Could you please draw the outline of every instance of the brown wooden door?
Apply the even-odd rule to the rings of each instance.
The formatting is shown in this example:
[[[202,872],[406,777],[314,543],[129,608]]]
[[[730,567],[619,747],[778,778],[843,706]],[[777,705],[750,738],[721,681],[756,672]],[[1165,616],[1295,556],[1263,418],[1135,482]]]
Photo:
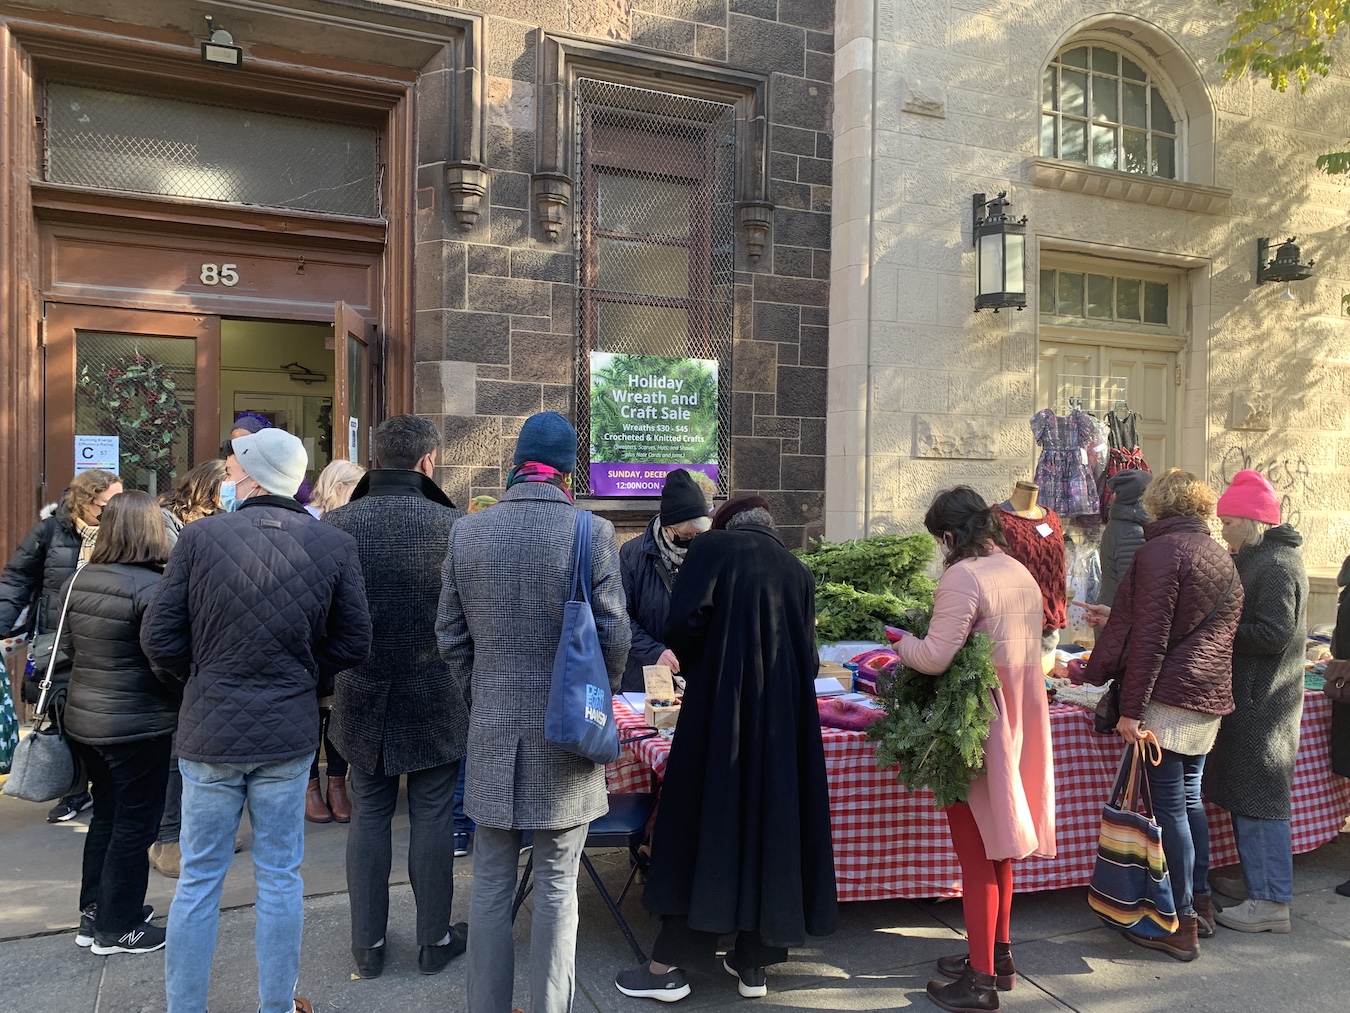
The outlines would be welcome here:
[[[48,303],[45,318],[45,447],[43,481],[44,501],[56,500],[77,470],[114,463],[126,489],[142,489],[156,494],[166,492],[172,479],[198,462],[217,455],[219,447],[219,392],[220,324],[219,316],[134,310]]]
[[[368,468],[372,466],[370,446],[373,423],[373,393],[376,387],[372,358],[374,328],[368,321],[343,301],[335,303],[335,387],[333,417],[334,430],[333,459],[351,460]]]

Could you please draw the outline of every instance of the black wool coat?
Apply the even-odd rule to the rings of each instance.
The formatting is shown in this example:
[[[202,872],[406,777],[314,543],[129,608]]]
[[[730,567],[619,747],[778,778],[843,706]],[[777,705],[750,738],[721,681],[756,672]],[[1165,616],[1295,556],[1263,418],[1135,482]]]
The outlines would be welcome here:
[[[163,579],[142,621],[141,645],[148,658],[186,684],[175,744],[180,758],[207,763],[246,763],[280,761],[315,753],[319,745],[319,692],[340,671],[366,659],[370,649],[371,629],[356,542],[351,536],[310,516],[294,498],[266,495],[245,499],[236,511],[204,518],[185,526],[169,558]]]
[[[125,743],[171,735],[175,729],[183,686],[171,674],[152,666],[142,651],[139,640],[142,619],[162,576],[158,567],[150,565],[88,564],[69,582],[70,602],[62,635],[63,648],[74,658],[64,718],[67,733],[76,741],[98,745]]]
[[[1302,538],[1293,528],[1283,525],[1269,530],[1260,545],[1243,548],[1234,557],[1245,594],[1233,650],[1233,712],[1223,717],[1218,737],[1204,770],[1204,793],[1210,801],[1236,814],[1254,818],[1288,820],[1291,814],[1291,791],[1298,748],[1303,698],[1308,582],[1301,555]]]
[[[326,513],[322,519],[356,538],[373,630],[372,652],[365,661],[338,674],[328,734],[346,759],[363,771],[391,776],[459,761],[465,754],[469,715],[467,687],[457,683],[438,651],[435,627],[441,584],[441,569],[449,544],[451,527],[462,514],[431,479],[411,470],[379,470],[368,472],[354,490],[350,503]]]
[[[678,657],[687,685],[666,773],[653,836],[652,864],[642,902],[654,915],[684,917],[692,929],[720,933],[756,929],[770,946],[802,945],[807,935],[830,935],[837,926],[837,903],[825,765],[814,684],[819,662],[814,640],[814,580],[803,564],[788,552],[772,529],[746,525],[731,531],[710,531],[694,539],[674,587],[665,640]]]
[[[621,683],[621,692],[644,692],[643,666],[655,665],[666,648],[663,639],[668,616],[673,579],[663,560],[650,523],[640,537],[628,540],[620,549],[620,569],[627,610],[630,620],[631,644]]]
[[[1332,771],[1340,776],[1350,778],[1350,705],[1333,703],[1333,710],[1330,737]],[[1344,660],[1350,659],[1350,556],[1344,562],[1338,578],[1338,586],[1342,589],[1340,593],[1336,624],[1332,644],[1333,657]]]

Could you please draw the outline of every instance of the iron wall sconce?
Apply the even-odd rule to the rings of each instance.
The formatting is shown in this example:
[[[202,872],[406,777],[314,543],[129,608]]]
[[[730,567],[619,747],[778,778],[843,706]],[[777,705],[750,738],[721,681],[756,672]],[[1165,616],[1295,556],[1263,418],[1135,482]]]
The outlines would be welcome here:
[[[215,27],[212,16],[205,15],[209,39],[201,44],[201,54],[203,62],[214,65],[239,68],[242,64],[243,49],[235,44],[232,35],[224,29]]]
[[[1257,262],[1256,283],[1260,285],[1267,282],[1284,283],[1286,289],[1279,298],[1283,301],[1292,301],[1294,297],[1290,289],[1290,282],[1306,280],[1312,276],[1315,261],[1309,260],[1306,264],[1301,262],[1301,251],[1296,242],[1296,237],[1290,237],[1285,242],[1276,244],[1274,259],[1270,258],[1271,241],[1263,236],[1257,240]]]
[[[1010,205],[1005,192],[999,192],[994,199],[988,201],[983,193],[973,194],[973,241],[976,251],[976,271],[977,291],[974,310],[991,309],[996,313],[1002,308],[1014,307],[1020,312],[1027,304],[1025,272],[1026,216],[1017,221],[1008,216],[1006,210]]]

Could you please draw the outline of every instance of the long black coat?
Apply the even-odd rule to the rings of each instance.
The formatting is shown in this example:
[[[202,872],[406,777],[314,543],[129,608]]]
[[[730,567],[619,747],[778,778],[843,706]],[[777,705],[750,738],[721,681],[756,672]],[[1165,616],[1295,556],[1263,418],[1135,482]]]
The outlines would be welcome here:
[[[370,658],[337,675],[329,734],[344,757],[363,771],[391,776],[456,762],[464,757],[469,717],[465,688],[456,681],[438,651],[435,628],[443,565],[453,524],[462,515],[434,481],[412,470],[379,470],[369,471],[355,488],[350,503],[326,513],[323,520],[356,538],[374,637]]]
[[[25,628],[33,636],[56,630],[63,602],[62,589],[66,581],[77,570],[82,541],[71,515],[63,504],[38,522],[23,539],[0,575],[0,636],[6,635],[14,626],[24,609],[31,606]],[[39,671],[24,680],[23,697],[27,702],[36,702],[39,694],[37,683],[47,672]],[[65,685],[70,673],[70,664],[58,655],[57,666],[52,673],[54,683],[61,688]]]
[[[62,636],[63,648],[73,655],[73,667],[63,721],[71,738],[84,743],[101,745],[132,742],[173,734],[182,697],[182,685],[169,673],[152,667],[140,647],[139,637],[142,619],[162,576],[157,568],[149,565],[90,564],[77,573],[70,591],[70,602]]]
[[[629,540],[620,548],[620,569],[627,610],[630,620],[631,644],[621,684],[621,692],[644,692],[643,666],[655,665],[666,648],[663,639],[668,616],[673,580],[662,559],[652,528],[649,524],[640,537]]]
[[[675,585],[665,639],[679,659],[687,686],[666,773],[653,839],[652,866],[642,902],[654,915],[686,917],[692,929],[721,933],[757,929],[768,946],[801,945],[807,936],[832,934],[837,924],[836,889],[823,748],[814,688],[819,663],[814,641],[814,581],[804,565],[787,551],[771,529],[748,525],[735,530],[707,532],[694,540]]]
[[[1334,703],[1330,738],[1332,771],[1340,776],[1350,778],[1350,705]],[[1338,578],[1338,585],[1341,589],[1339,600],[1337,618],[1332,644],[1333,656],[1338,659],[1350,659],[1350,556],[1344,562]]]
[[[1244,590],[1244,602],[1233,646],[1233,712],[1223,717],[1218,738],[1204,770],[1204,793],[1209,800],[1231,812],[1251,818],[1289,820],[1291,813],[1291,791],[1298,748],[1303,697],[1308,582],[1300,551],[1302,536],[1285,524],[1267,532],[1261,544],[1241,549],[1234,558]]]

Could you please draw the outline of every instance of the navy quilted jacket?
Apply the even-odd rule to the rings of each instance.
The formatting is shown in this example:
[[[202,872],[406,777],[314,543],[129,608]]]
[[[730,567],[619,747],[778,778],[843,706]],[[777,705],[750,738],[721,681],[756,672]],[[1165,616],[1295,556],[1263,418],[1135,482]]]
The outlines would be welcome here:
[[[314,753],[318,747],[317,687],[331,682],[337,672],[364,661],[370,650],[372,633],[356,542],[349,534],[311,517],[294,499],[263,495],[244,501],[236,512],[204,518],[184,527],[142,625],[141,644],[150,660],[186,682],[175,747],[182,758],[209,763],[247,763],[282,760]]]

